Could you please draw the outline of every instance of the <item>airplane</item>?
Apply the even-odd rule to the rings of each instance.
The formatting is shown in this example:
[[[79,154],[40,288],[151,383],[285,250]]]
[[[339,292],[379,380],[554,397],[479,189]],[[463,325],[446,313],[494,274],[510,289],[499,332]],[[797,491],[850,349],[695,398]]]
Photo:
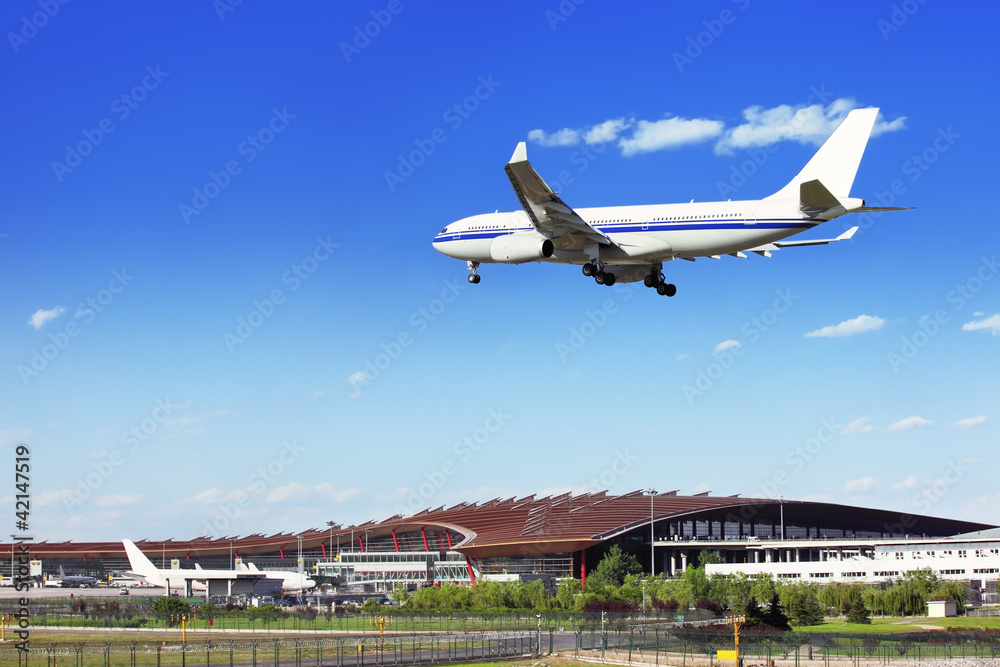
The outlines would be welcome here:
[[[467,261],[470,284],[480,283],[478,269],[482,263],[520,264],[532,261],[582,265],[583,274],[604,285],[641,281],[661,295],[675,296],[676,286],[667,282],[662,272],[664,262],[677,259],[692,261],[701,257],[719,259],[723,254],[745,259],[748,251],[767,258],[778,249],[826,244],[850,239],[858,229],[856,225],[833,239],[781,240],[849,213],[904,210],[909,207],[868,207],[862,199],[850,197],[850,190],[879,110],[871,108],[852,110],[794,179],[779,191],[761,200],[643,205],[572,209],[547,185],[528,162],[525,142],[519,142],[505,169],[523,210],[475,215],[449,224],[434,238],[433,248],[450,257]]]
[[[61,564],[59,567],[60,587],[73,587],[78,588],[82,586],[93,588],[96,586],[97,580],[95,577],[81,575],[79,576],[66,575]]]
[[[205,570],[196,564],[194,569],[167,569],[157,568],[130,539],[122,539],[129,560],[131,571],[126,573],[143,579],[153,586],[178,589],[185,589],[190,584],[192,590],[205,591],[207,580],[214,579],[232,580],[237,579],[281,579],[283,590],[290,591],[300,591],[316,586],[314,581],[294,572],[266,570],[258,570],[255,566],[233,569]]]

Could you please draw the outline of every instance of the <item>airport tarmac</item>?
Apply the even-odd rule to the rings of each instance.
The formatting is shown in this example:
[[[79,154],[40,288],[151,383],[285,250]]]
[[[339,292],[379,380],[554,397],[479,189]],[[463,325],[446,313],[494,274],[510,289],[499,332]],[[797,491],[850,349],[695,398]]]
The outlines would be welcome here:
[[[18,591],[12,586],[2,586],[0,590],[0,599],[16,599],[24,597],[34,600],[76,598],[84,598],[89,599],[96,598],[117,599],[125,601],[135,598],[162,597],[165,590],[161,587],[139,587],[129,588],[129,596],[120,595],[120,587],[99,587],[91,588],[87,587],[75,588],[51,587],[31,588],[25,591]]]

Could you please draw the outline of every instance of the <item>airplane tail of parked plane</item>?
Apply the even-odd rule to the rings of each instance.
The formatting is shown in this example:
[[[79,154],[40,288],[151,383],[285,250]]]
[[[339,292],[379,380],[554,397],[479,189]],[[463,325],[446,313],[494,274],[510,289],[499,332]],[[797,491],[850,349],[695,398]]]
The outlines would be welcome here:
[[[59,568],[59,576],[60,580],[65,579],[66,576],[63,569],[63,567],[60,563]]]
[[[145,556],[131,540],[123,539],[123,543],[129,560],[131,571],[144,577],[151,578],[158,578],[158,571],[154,564]]]
[[[847,199],[865,149],[879,111],[878,107],[852,110],[837,129],[830,136],[795,178],[780,190],[766,198],[767,200],[788,199],[798,200],[802,194],[800,186],[818,180],[829,194],[842,201]]]

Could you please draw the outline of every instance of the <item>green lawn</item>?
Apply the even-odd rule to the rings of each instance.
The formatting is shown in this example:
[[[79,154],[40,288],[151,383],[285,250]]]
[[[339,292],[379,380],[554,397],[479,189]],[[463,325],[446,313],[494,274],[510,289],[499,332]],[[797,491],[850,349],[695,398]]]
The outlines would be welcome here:
[[[800,626],[794,627],[794,631],[808,633],[852,633],[863,634],[922,631],[927,629],[920,626],[936,626],[943,630],[949,627],[957,627],[965,629],[985,628],[1000,629],[1000,618],[941,618],[931,619],[924,617],[909,617],[905,618],[873,618],[871,625],[847,623],[844,619],[832,618],[826,619],[823,624],[814,626]]]

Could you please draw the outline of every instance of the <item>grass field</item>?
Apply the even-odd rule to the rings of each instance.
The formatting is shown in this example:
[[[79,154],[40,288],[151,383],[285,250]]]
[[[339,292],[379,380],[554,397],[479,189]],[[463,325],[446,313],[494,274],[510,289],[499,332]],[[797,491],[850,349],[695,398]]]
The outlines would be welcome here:
[[[943,618],[910,617],[906,618],[873,618],[871,624],[851,624],[842,619],[826,619],[822,625],[812,626],[798,626],[793,628],[796,632],[813,633],[845,633],[870,634],[902,632],[925,631],[929,628],[921,626],[933,626],[942,630],[953,627],[969,630],[979,628],[1000,629],[1000,618]]]

